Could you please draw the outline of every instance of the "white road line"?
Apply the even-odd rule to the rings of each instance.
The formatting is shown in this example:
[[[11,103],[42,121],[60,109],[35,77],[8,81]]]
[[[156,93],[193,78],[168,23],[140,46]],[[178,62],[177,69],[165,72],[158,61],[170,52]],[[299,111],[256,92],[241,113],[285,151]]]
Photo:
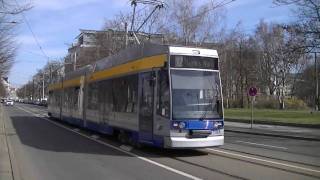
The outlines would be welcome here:
[[[120,148],[126,151],[130,151],[134,148],[133,147],[125,145],[121,145]]]
[[[17,108],[33,115],[49,122],[57,126],[67,130],[75,133],[81,136],[91,140],[108,147],[119,151],[121,152],[137,158],[144,161],[157,166],[163,168],[167,170],[183,176],[191,179],[198,180],[202,180],[201,178],[197,177],[179,170],[173,168],[157,162],[144,157],[142,157],[138,155],[131,152],[129,152],[120,148],[107,143],[97,139],[95,139],[89,136],[87,136],[79,132],[73,130],[60,124],[43,117],[41,117],[38,115],[34,113],[24,109],[20,107],[17,107]]]
[[[275,146],[271,145],[263,144],[256,143],[244,141],[235,141],[241,143],[254,145],[268,147],[282,149],[286,150],[289,148],[279,146]]]
[[[302,170],[315,173],[320,173],[320,170],[313,169],[307,168],[302,167],[289,164],[277,162],[275,161],[268,160],[252,157],[239,154],[235,153],[228,152],[220,150],[209,148],[207,148],[207,150],[220,153],[234,156],[244,158],[258,161],[265,162],[269,163],[283,166],[293,168]]]
[[[91,138],[96,139],[100,138],[99,137],[98,135],[93,135],[95,134],[91,135]],[[73,131],[75,131],[74,129]],[[76,132],[78,132],[77,130]]]

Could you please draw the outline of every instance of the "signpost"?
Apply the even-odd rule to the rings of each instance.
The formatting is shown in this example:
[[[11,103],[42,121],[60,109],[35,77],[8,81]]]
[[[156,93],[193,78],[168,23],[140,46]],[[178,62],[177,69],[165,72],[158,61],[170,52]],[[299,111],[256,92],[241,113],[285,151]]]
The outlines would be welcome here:
[[[253,127],[253,105],[254,99],[257,94],[257,88],[255,87],[250,87],[248,91],[248,93],[251,97],[251,130]]]

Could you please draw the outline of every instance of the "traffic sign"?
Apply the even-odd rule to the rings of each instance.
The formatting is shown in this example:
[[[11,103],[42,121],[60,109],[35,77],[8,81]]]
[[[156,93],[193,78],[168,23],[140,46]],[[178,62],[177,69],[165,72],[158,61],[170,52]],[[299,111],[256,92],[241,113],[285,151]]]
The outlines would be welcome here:
[[[250,87],[248,93],[250,96],[256,96],[257,94],[257,88],[255,87]]]

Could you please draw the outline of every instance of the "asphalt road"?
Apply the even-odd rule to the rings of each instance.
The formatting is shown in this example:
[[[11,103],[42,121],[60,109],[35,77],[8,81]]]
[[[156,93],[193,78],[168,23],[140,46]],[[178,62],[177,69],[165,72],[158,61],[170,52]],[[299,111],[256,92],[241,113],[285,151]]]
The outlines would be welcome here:
[[[111,137],[74,127],[67,124],[45,118],[46,108],[32,105],[16,104],[12,107],[4,107],[4,115],[6,128],[13,165],[15,180],[28,180],[75,179],[79,180],[112,179],[237,179],[300,179],[320,179],[320,142],[314,141],[297,140],[288,138],[282,138],[225,132],[225,145],[218,148],[210,148],[194,150],[168,150],[146,147],[139,149],[133,148],[127,145],[123,145]]]

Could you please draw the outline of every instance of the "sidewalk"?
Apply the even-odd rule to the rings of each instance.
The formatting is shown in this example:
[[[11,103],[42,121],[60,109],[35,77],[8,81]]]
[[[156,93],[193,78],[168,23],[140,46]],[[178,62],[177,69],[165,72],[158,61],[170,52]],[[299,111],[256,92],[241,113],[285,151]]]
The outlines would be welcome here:
[[[319,129],[300,127],[285,126],[273,125],[257,124],[253,124],[253,128],[251,130],[251,126],[249,123],[245,123],[235,122],[225,121],[225,131],[227,132],[248,133],[246,134],[262,135],[278,137],[289,138],[300,139],[305,140],[320,141],[320,131]]]
[[[2,104],[0,104],[0,180],[13,180],[12,173],[12,171],[10,157],[8,150],[8,145],[6,139],[5,131],[4,127],[3,110]]]

